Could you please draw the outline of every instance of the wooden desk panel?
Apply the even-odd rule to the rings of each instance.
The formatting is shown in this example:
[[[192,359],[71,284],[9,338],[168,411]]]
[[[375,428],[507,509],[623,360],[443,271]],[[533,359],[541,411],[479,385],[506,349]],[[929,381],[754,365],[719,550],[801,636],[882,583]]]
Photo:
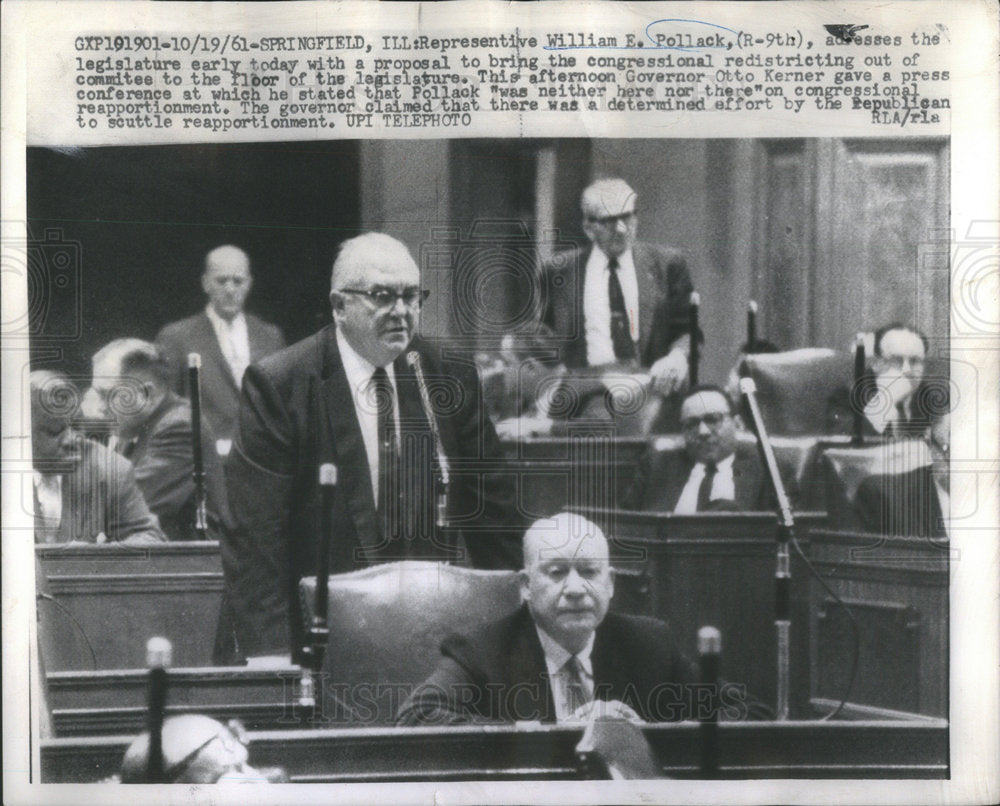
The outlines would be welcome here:
[[[351,782],[573,779],[579,777],[575,748],[582,735],[582,728],[540,725],[437,728],[399,728],[264,732],[250,734],[250,761],[254,766],[283,766],[294,782]],[[723,723],[720,727],[720,771],[724,778],[945,778],[948,774],[948,724],[941,719],[922,722],[831,722]],[[43,783],[97,781],[116,772],[131,736],[44,740],[41,745]],[[647,725],[643,731],[666,777],[697,778],[699,753],[698,724]]]

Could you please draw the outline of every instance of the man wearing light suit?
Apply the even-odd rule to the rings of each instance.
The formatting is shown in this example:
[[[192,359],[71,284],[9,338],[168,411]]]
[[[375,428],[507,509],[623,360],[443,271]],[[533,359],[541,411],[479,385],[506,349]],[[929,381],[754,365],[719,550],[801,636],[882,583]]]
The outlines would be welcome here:
[[[562,361],[570,368],[616,364],[628,368],[649,368],[655,391],[668,395],[682,388],[687,378],[689,343],[687,321],[692,284],[683,254],[673,248],[637,241],[636,193],[621,179],[602,179],[588,186],[582,194],[583,229],[593,246],[585,250],[574,250],[556,256],[542,266],[542,322],[553,330],[564,346]]]
[[[414,336],[426,291],[420,288],[420,271],[405,245],[385,234],[368,233],[342,243],[332,271],[330,295],[334,324],[249,368],[244,382],[239,427],[227,465],[227,485],[235,528],[221,543],[227,595],[232,604],[240,650],[254,666],[277,666],[299,656],[303,627],[297,588],[299,578],[315,574],[322,521],[319,467],[330,462],[338,467],[329,560],[331,574],[401,559],[448,560],[486,568],[517,567],[517,538],[523,528],[514,509],[511,479],[503,473],[503,453],[485,410],[475,364],[438,358],[438,351]],[[411,356],[419,357],[442,450],[451,469],[446,510],[453,529],[440,530],[435,520],[439,489],[434,483],[439,455]]]
[[[190,353],[199,353],[202,361],[201,381],[202,409],[205,420],[217,440],[217,450],[220,455],[227,454],[236,429],[242,376],[248,366],[284,347],[286,342],[280,329],[244,311],[244,305],[252,286],[249,257],[237,246],[223,245],[207,253],[202,285],[209,302],[203,312],[165,326],[156,338],[170,365],[172,390],[183,395],[187,394],[187,358]]]

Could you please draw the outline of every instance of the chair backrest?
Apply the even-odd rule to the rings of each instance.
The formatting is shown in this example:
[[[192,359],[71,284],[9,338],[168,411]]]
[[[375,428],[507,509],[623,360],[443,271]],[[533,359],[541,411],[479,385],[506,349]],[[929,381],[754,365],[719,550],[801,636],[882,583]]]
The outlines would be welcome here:
[[[824,470],[826,494],[826,506],[831,526],[840,529],[862,529],[861,518],[856,514],[855,503],[858,488],[864,479],[870,476],[905,473],[934,462],[924,440],[895,440],[863,448],[826,448],[822,459]]]
[[[826,432],[828,401],[838,388],[849,387],[852,381],[853,359],[849,354],[823,348],[805,348],[786,352],[746,355],[741,366],[741,375],[753,378],[757,389],[757,399],[769,433],[780,435],[818,435]]]
[[[403,561],[329,577],[328,622],[330,637],[324,668],[328,687],[323,703],[324,716],[332,722],[359,724],[393,724],[396,712],[414,686],[425,681],[440,660],[439,644],[446,635],[455,632],[468,632],[489,621],[509,615],[520,606],[519,576],[515,571],[483,571],[424,561]],[[315,576],[301,580],[304,614],[311,620],[315,601]]]

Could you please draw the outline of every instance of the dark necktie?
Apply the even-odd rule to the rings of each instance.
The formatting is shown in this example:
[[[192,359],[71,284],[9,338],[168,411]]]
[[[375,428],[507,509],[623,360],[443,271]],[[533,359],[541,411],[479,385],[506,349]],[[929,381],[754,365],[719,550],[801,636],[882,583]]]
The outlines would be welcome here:
[[[705,474],[699,487],[697,503],[697,512],[708,511],[711,498],[712,488],[717,471],[717,467],[714,462],[705,464]]]
[[[610,326],[613,348],[616,359],[620,361],[628,361],[636,358],[636,347],[631,335],[631,331],[622,288],[618,274],[619,265],[616,258],[611,258],[608,263],[609,276],[608,281],[608,293],[610,308]]]
[[[572,715],[575,711],[590,701],[583,678],[583,665],[577,656],[573,654],[564,665],[566,702],[568,715]]]
[[[377,367],[372,376],[372,387],[377,414],[378,454],[378,518],[384,542],[398,538],[403,517],[400,507],[399,449],[395,411],[395,394],[390,380],[384,367]]]

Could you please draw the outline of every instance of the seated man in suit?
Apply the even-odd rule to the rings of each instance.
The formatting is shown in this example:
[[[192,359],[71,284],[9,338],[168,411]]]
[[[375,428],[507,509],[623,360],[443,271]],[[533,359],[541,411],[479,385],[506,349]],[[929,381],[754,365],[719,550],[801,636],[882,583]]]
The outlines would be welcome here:
[[[195,528],[195,494],[191,410],[190,403],[169,389],[170,370],[163,353],[153,344],[132,337],[113,341],[99,350],[92,359],[93,372],[92,391],[96,398],[95,413],[117,422],[117,436],[110,445],[133,464],[136,480],[148,506],[158,517],[163,530],[171,540],[187,540],[200,538]],[[214,440],[209,429],[203,424],[201,438],[203,449],[208,526],[207,539],[217,539],[228,521],[228,510],[221,462],[214,449]]]
[[[935,419],[925,437],[930,450],[931,462],[899,473],[887,472],[864,479],[858,488],[854,505],[866,531],[880,534],[947,539],[950,488],[949,479],[950,414],[946,411]]]
[[[120,542],[144,544],[162,542],[165,538],[154,515],[150,512],[136,483],[130,462],[97,443],[80,437],[71,426],[79,398],[78,390],[64,375],[46,370],[35,370],[30,375],[32,460],[34,469],[35,529],[36,543],[91,543]]]
[[[243,310],[252,286],[249,258],[244,251],[233,245],[222,245],[207,254],[201,282],[209,301],[204,311],[188,318],[166,325],[155,338],[170,364],[172,389],[179,394],[187,396],[187,358],[190,353],[199,353],[202,360],[201,384],[204,419],[217,441],[217,452],[223,456],[227,454],[236,429],[239,406],[239,393],[243,375],[247,366],[285,347],[285,340],[280,329]]]
[[[343,242],[332,269],[330,298],[334,324],[249,368],[244,381],[239,429],[225,469],[234,526],[222,544],[222,560],[240,647],[255,665],[279,665],[301,649],[303,624],[297,588],[300,578],[315,574],[322,520],[319,467],[330,462],[338,467],[329,560],[331,574],[403,559],[450,560],[484,568],[516,567],[517,534],[523,529],[496,432],[485,413],[475,364],[450,359],[416,336],[420,310],[428,292],[420,287],[420,271],[404,243],[382,233],[368,233]],[[442,457],[452,471],[442,512],[454,526],[443,529],[437,518],[443,485],[435,484]]]
[[[687,380],[689,348],[688,307],[693,288],[685,259],[678,249],[637,241],[636,192],[622,179],[602,179],[588,186],[582,194],[583,229],[592,247],[557,255],[542,266],[542,320],[565,345],[563,360],[568,368],[617,364],[627,368],[648,368],[655,391],[667,395],[681,389]]]
[[[225,726],[210,717],[194,714],[168,717],[164,720],[161,733],[164,783],[220,784],[282,783],[288,781],[287,775],[279,768],[257,769],[249,765],[248,739],[242,725],[234,720]],[[150,736],[147,731],[137,737],[127,749],[122,764],[120,782],[127,784],[146,783]]]
[[[926,337],[918,331],[902,323],[892,323],[876,330],[874,336],[874,352],[869,369],[861,378],[856,390],[845,387],[831,395],[827,410],[828,430],[832,433],[851,433],[854,412],[860,408],[865,435],[892,438],[919,437],[930,425],[934,404],[939,395],[930,388],[924,375],[928,344]],[[934,379],[939,386],[942,379]]]
[[[543,324],[537,333],[510,333],[503,337],[501,349],[504,370],[507,410],[497,423],[497,433],[503,439],[515,440],[527,437],[548,435],[552,432],[555,416],[565,417],[569,413],[560,408],[561,381],[567,370],[553,347],[551,331]]]
[[[523,721],[567,722],[603,716],[659,722],[693,718],[697,675],[691,663],[676,649],[668,625],[655,619],[611,613],[608,608],[615,589],[608,543],[601,529],[578,514],[565,512],[533,524],[524,535],[521,589],[524,606],[512,616],[488,624],[471,635],[451,635],[441,643],[442,658],[432,675],[412,693],[399,712],[397,722],[407,725]],[[743,688],[726,683],[719,694],[727,717],[740,718],[747,714]]]
[[[640,462],[636,477],[621,504],[622,508],[692,514],[697,512],[727,510],[743,511],[772,509],[771,497],[764,469],[755,444],[738,440],[736,421],[730,400],[718,386],[702,385],[690,390],[683,399],[680,411],[685,450],[664,452],[651,446]]]

